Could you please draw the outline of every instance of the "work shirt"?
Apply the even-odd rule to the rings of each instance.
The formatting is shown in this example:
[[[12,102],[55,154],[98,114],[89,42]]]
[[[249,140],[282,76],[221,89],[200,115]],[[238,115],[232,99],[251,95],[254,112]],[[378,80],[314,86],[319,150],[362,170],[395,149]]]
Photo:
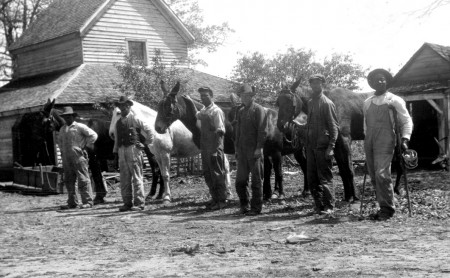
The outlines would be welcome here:
[[[306,127],[307,131],[306,142],[306,147],[313,149],[319,149],[334,148],[337,138],[339,130],[339,125],[337,120],[336,109],[333,102],[321,92],[319,95],[315,96],[309,101],[308,108],[308,119]]]
[[[212,103],[207,107],[202,108],[196,115],[197,119],[201,121],[201,150],[207,149],[211,151],[215,151],[218,147],[223,150],[223,136],[225,133],[225,124],[224,126],[225,117],[223,112],[218,106]]]
[[[235,148],[238,153],[241,152],[253,155],[255,150],[263,148],[266,139],[267,127],[266,115],[264,108],[260,105],[256,103],[252,102],[252,104],[248,107],[245,106],[241,108],[238,113],[238,120],[236,128],[236,133]]]
[[[139,128],[141,132],[144,136],[146,140],[145,144],[151,144],[153,141],[153,136],[154,138],[153,132],[151,129],[150,124],[136,116],[133,112],[134,111],[130,111],[127,116],[121,116],[119,120],[118,121],[121,121],[121,125],[126,127]],[[115,134],[115,140],[113,152],[117,153],[120,146],[119,135],[118,136],[119,131],[118,130],[116,130]],[[116,129],[118,128],[117,127],[118,122],[116,124]]]
[[[58,143],[62,153],[63,158],[74,155],[78,157],[84,154],[79,152],[81,151],[87,146],[92,148],[94,143],[97,139],[98,136],[96,132],[84,124],[75,121],[69,126],[65,125],[61,128],[59,132]]]
[[[363,108],[364,117],[366,118],[367,111],[371,103],[375,105],[380,106],[386,104],[390,107],[396,108],[398,123],[400,126],[401,134],[402,138],[410,139],[412,132],[413,128],[413,124],[412,119],[406,107],[405,101],[400,97],[389,92],[385,92],[384,94],[378,95],[374,95],[365,100]],[[395,125],[394,114],[390,112],[391,126],[395,130]],[[364,124],[364,129],[365,135],[367,130],[367,123],[365,119]]]

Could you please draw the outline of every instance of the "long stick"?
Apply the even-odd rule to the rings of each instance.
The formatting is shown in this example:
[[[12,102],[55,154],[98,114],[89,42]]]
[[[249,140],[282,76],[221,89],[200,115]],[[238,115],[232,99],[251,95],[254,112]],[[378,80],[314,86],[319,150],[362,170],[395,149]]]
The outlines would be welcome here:
[[[401,138],[401,134],[400,127],[398,123],[397,115],[397,111],[393,107],[394,119],[397,142],[397,146],[396,146],[398,154],[398,159],[403,172],[404,178],[405,188],[407,200],[408,205],[409,217],[412,217],[411,200],[410,202],[409,188],[407,178],[407,169],[404,161],[402,155]]]
[[[365,187],[367,175],[366,167],[365,166],[364,175],[363,184],[361,196],[360,213],[361,218],[363,214],[364,195],[365,191]]]

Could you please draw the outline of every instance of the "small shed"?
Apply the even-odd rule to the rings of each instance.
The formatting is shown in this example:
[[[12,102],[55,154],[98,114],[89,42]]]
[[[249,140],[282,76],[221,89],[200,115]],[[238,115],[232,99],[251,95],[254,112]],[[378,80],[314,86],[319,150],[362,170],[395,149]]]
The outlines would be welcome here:
[[[419,49],[400,70],[394,77],[393,85],[390,90],[404,99],[412,116],[414,124],[414,128],[410,144],[411,148],[416,150],[421,159],[430,162],[437,158],[440,154],[449,156],[450,146],[449,134],[450,118],[450,47],[429,43],[424,43]]]

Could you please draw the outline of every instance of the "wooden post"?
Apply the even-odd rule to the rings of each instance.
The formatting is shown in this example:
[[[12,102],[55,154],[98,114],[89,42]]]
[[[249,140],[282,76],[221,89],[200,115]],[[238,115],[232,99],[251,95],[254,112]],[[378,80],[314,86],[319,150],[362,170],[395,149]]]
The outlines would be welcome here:
[[[445,145],[444,149],[446,154],[447,154],[447,163],[448,165],[450,154],[450,140],[449,136],[450,136],[449,132],[450,124],[450,81],[449,79],[448,84],[449,89],[446,90],[444,94],[445,94],[443,101],[444,123],[444,132],[443,136],[447,139],[445,139]]]

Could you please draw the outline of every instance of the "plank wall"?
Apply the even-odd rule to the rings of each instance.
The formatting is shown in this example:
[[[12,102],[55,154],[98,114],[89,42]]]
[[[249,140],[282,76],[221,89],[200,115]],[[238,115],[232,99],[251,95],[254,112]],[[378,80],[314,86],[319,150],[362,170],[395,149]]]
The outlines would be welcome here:
[[[38,74],[47,73],[59,70],[77,66],[83,63],[82,56],[82,45],[79,36],[70,35],[68,36],[45,42],[38,45],[23,48],[14,53],[17,55],[17,65],[14,76],[15,78],[19,78]]]
[[[12,132],[12,128],[16,121],[19,115],[3,117],[0,120],[0,168],[13,168],[13,153]]]
[[[149,64],[156,48],[160,49],[163,53],[163,60],[167,62],[174,60],[181,61],[187,57],[187,45],[185,41],[151,1],[147,0],[118,0],[107,10],[89,30],[83,38],[83,51],[85,63],[106,63],[123,62],[123,53],[118,52],[122,49],[127,50],[127,40],[133,40],[146,41],[148,65]]]

